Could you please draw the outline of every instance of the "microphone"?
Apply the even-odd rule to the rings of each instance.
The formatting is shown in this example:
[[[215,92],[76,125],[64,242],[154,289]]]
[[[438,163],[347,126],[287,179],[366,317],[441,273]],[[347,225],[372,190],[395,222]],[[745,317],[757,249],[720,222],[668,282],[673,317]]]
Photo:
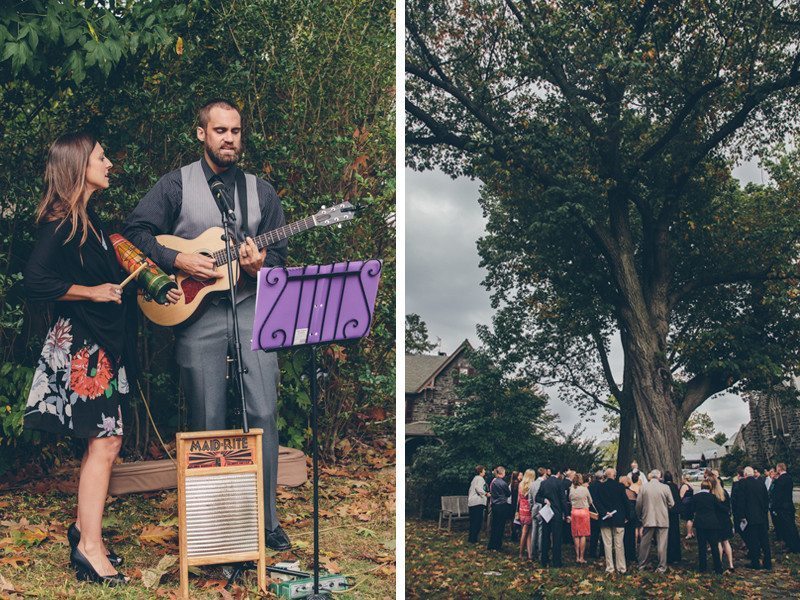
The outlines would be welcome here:
[[[228,201],[225,186],[220,180],[217,180],[212,183],[210,187],[212,194],[221,213],[227,216],[231,222],[236,222],[235,214]]]

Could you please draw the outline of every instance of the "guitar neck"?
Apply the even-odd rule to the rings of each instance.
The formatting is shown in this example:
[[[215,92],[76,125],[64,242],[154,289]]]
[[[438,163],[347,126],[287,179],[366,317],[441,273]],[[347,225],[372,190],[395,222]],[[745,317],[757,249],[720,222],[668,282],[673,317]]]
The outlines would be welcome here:
[[[310,216],[303,219],[264,233],[257,236],[253,239],[259,251],[268,246],[314,227],[315,225],[314,218]],[[226,264],[228,259],[224,248],[212,254],[215,262],[215,266]],[[233,255],[234,261],[238,259],[239,253],[239,249],[245,242],[235,244],[233,251]]]

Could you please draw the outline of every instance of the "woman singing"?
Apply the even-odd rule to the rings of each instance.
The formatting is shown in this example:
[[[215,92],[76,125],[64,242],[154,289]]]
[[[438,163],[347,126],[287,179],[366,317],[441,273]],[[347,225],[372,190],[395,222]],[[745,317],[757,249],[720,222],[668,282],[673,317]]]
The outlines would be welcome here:
[[[119,284],[124,278],[101,220],[88,204],[92,194],[109,186],[108,173],[112,166],[99,143],[89,133],[73,133],[60,136],[50,148],[44,175],[45,191],[37,211],[37,241],[25,272],[24,282],[30,299],[37,302],[55,302],[54,315],[34,375],[27,403],[24,423],[25,427],[88,439],[88,445],[81,464],[76,522],[69,527],[70,559],[79,580],[118,585],[126,582],[126,578],[115,569],[123,560],[104,546],[101,533],[102,516],[113,462],[122,445],[122,405],[129,392],[128,375],[133,365],[135,346],[135,324],[125,317],[122,290]],[[173,292],[169,300],[175,302],[179,296]]]

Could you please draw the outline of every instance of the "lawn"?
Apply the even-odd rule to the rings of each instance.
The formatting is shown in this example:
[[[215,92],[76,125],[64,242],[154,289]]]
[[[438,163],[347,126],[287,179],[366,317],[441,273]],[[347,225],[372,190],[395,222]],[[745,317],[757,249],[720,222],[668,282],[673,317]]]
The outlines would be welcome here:
[[[467,533],[464,526],[454,527],[454,532],[437,531],[437,522],[410,519],[406,524],[406,598],[566,598],[578,596],[588,598],[665,598],[674,599],[785,598],[800,597],[800,555],[777,554],[778,545],[773,542],[773,572],[755,571],[743,566],[748,564],[743,544],[738,536],[734,541],[734,573],[725,575],[701,574],[696,571],[697,557],[695,540],[683,540],[683,561],[663,575],[650,571],[639,572],[635,567],[625,575],[607,576],[604,571],[604,559],[580,566],[575,563],[573,546],[563,546],[564,567],[560,569],[541,569],[538,564],[517,558],[517,548],[506,538],[502,554],[487,550],[485,531],[481,535],[481,541],[474,545],[466,543]],[[650,555],[655,558],[655,544]]]
[[[76,464],[69,463],[47,478],[28,482],[0,492],[0,598],[121,598],[128,599],[177,597],[178,585],[177,560],[177,494],[171,491],[108,498],[104,528],[113,548],[125,558],[124,573],[133,579],[130,585],[114,590],[76,581],[74,573],[69,567],[66,528],[74,518],[76,498],[59,490],[66,478],[74,477]],[[321,561],[328,570],[355,577],[355,588],[336,596],[345,599],[374,599],[393,598],[395,594],[395,470],[394,446],[389,440],[379,440],[376,444],[353,449],[347,460],[333,467],[323,469],[320,485]],[[300,560],[301,568],[310,569],[312,552],[311,486],[310,482],[299,488],[281,488],[278,493],[278,512],[283,526],[294,543],[294,551],[281,553],[267,552],[269,565],[286,560]],[[248,573],[242,583],[226,590],[221,567],[204,567],[190,578],[192,599],[257,597],[255,572]]]

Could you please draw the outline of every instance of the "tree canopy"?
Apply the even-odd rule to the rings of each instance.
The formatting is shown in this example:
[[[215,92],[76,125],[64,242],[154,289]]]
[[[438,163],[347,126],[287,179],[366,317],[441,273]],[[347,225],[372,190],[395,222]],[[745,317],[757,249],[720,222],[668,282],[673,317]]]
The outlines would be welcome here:
[[[619,463],[628,463],[636,430],[643,466],[678,469],[682,425],[709,396],[733,386],[761,388],[795,368],[800,357],[795,260],[800,229],[797,156],[780,145],[797,130],[796,109],[800,84],[800,6],[786,2],[660,2],[644,0],[574,2],[413,0],[406,5],[407,140],[409,164],[418,169],[438,167],[451,174],[478,177],[484,182],[481,201],[488,218],[487,235],[478,243],[497,314],[487,340],[511,364],[524,364],[541,382],[564,386],[564,394],[589,407],[606,406],[613,395],[621,411]],[[742,189],[730,173],[736,160],[756,152],[765,158],[772,182]],[[621,379],[614,378],[607,353],[615,336],[620,337],[625,364]]]

